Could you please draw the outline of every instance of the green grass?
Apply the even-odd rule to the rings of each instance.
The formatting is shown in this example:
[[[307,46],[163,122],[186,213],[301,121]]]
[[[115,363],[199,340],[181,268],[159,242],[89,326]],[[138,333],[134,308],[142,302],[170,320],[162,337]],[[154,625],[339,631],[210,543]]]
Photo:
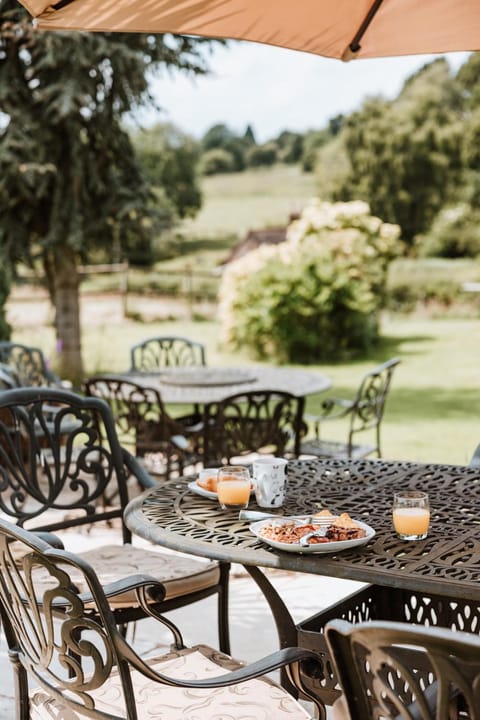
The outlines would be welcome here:
[[[389,357],[399,356],[402,361],[395,373],[383,423],[383,457],[415,461],[466,464],[480,440],[480,378],[478,360],[479,355],[480,319],[427,319],[415,316],[410,317],[386,316],[383,322],[383,343],[375,355],[362,362],[318,366],[319,370],[330,376],[333,382],[333,394],[349,397],[354,393],[361,377],[371,367]],[[148,323],[120,321],[95,325],[84,325],[83,346],[86,374],[102,370],[121,372],[128,368],[130,345],[148,336],[159,334],[179,334],[204,342],[207,347],[207,358],[210,365],[241,365],[251,362],[246,353],[233,353],[221,348],[218,341],[220,328],[216,322],[169,321]],[[14,339],[42,347],[49,355],[54,345],[52,328],[29,327],[16,331]],[[308,398],[308,412],[316,412],[325,394]],[[337,429],[343,435],[343,426],[332,424],[332,433]]]
[[[307,200],[317,194],[315,178],[313,174],[302,173],[299,167],[278,165],[274,168],[251,170],[240,173],[207,177],[203,179],[204,204],[198,215],[192,220],[185,221],[181,228],[184,235],[194,237],[212,237],[232,234],[242,238],[250,229],[257,229],[271,225],[282,225],[287,222],[290,213],[301,211]]]

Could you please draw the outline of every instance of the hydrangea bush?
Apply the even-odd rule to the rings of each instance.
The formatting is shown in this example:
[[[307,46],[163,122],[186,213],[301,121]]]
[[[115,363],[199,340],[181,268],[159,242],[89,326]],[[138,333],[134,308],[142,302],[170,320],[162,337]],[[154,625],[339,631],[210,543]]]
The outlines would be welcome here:
[[[379,337],[379,310],[383,304],[388,264],[399,251],[400,227],[383,222],[370,214],[369,206],[365,202],[332,203],[311,201],[298,220],[289,225],[286,241],[278,245],[262,246],[231,263],[225,270],[220,287],[219,310],[224,340],[232,347],[249,347],[255,357],[261,359],[274,358],[281,362],[307,363],[339,359],[366,352]]]

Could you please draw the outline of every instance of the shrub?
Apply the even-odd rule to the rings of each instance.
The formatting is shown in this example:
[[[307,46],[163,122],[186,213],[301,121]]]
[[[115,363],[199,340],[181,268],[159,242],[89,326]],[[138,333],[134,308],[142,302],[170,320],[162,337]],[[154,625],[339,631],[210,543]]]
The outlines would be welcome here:
[[[258,358],[276,358],[280,361],[305,363],[344,358],[368,350],[379,337],[378,312],[384,300],[387,266],[399,249],[399,227],[387,224],[370,214],[368,204],[360,202],[330,204],[313,201],[289,228],[286,241],[276,246],[262,246],[227,266],[222,279],[219,296],[219,311],[225,341],[233,347],[248,346]]]
[[[235,160],[231,153],[222,148],[213,148],[215,149],[208,150],[203,154],[200,163],[200,170],[203,175],[211,175],[219,173],[229,173],[235,171]]]
[[[477,209],[473,209],[469,204],[462,203],[455,206],[442,209],[436,217],[429,231],[426,235],[416,238],[416,243],[419,255],[429,257],[446,257],[450,258],[473,257],[480,255],[480,213]]]

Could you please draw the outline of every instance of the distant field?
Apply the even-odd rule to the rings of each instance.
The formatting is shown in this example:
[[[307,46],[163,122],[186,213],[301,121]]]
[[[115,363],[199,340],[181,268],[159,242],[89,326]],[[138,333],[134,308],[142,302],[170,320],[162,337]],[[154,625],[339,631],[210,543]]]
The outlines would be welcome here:
[[[279,165],[272,169],[251,170],[240,173],[218,175],[204,178],[202,184],[204,195],[204,206],[195,219],[186,221],[181,229],[186,235],[209,237],[232,233],[241,237],[251,229],[286,223],[290,213],[300,211],[308,199],[317,194],[314,173],[302,173],[299,167]]]

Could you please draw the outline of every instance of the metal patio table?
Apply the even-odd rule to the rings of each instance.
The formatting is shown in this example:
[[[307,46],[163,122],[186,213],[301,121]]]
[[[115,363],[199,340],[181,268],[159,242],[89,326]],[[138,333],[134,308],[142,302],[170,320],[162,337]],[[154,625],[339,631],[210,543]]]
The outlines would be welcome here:
[[[220,401],[231,395],[244,392],[270,390],[287,391],[300,398],[328,390],[332,384],[330,378],[317,371],[288,367],[276,367],[265,365],[252,365],[240,367],[216,367],[212,366],[178,367],[165,368],[156,372],[128,372],[127,377],[135,382],[154,387],[160,391],[164,404],[188,404],[201,405]]]
[[[349,514],[373,527],[377,534],[367,545],[332,554],[298,554],[272,549],[250,533],[248,522],[239,521],[236,512],[222,510],[216,502],[193,494],[188,488],[189,478],[174,479],[135,498],[126,509],[126,523],[133,532],[155,543],[175,550],[243,565],[263,591],[272,611],[282,647],[296,644],[314,648],[324,654],[323,625],[332,617],[345,617],[353,621],[365,619],[391,619],[451,626],[478,633],[480,625],[480,468],[377,460],[314,460],[289,461],[286,502],[277,515],[309,514],[322,507]],[[370,584],[365,589],[297,625],[277,592],[260,568],[277,568],[360,581]],[[394,491],[407,489],[423,490],[429,493],[431,505],[431,525],[427,539],[414,542],[397,540],[392,528],[391,509]],[[324,692],[324,701],[329,702],[338,695],[336,680],[325,663],[326,677],[311,681]],[[258,509],[253,500],[248,509]]]

